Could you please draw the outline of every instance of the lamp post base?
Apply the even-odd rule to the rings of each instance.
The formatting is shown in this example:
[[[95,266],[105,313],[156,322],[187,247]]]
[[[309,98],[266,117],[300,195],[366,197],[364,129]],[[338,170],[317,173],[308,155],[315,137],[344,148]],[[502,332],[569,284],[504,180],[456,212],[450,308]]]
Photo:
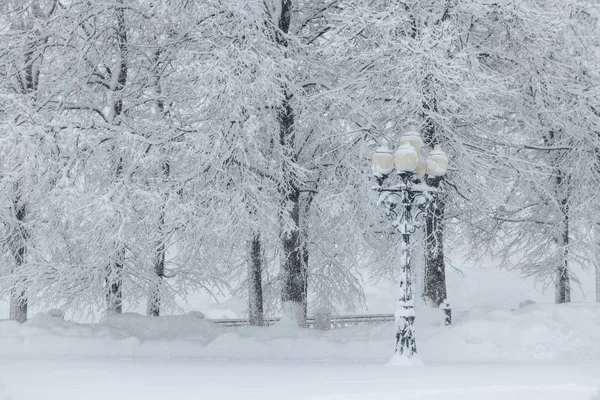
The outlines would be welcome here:
[[[393,358],[385,365],[391,367],[415,367],[424,366],[424,364],[419,357],[415,355],[411,357],[403,356],[405,355],[394,354]]]
[[[399,304],[395,315],[396,333],[396,339],[395,354],[409,358],[415,356],[417,353],[416,343],[414,329],[414,320],[415,318],[414,307],[407,307]]]

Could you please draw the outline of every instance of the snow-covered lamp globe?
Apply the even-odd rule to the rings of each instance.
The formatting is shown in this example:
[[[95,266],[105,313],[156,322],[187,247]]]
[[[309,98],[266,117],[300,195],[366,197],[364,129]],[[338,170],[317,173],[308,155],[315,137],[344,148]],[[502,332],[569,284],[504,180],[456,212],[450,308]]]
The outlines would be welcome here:
[[[400,140],[400,145],[407,144],[407,143],[413,146],[417,153],[421,152],[423,144],[423,141],[419,132],[414,128],[409,128],[409,130],[403,134]]]
[[[393,151],[384,145],[376,150],[372,158],[372,172],[375,177],[382,178],[388,175],[393,171],[394,167],[394,160]]]
[[[448,167],[448,158],[445,152],[441,149],[439,145],[435,145],[433,150],[429,154],[426,161],[427,169],[427,175],[435,177],[441,177],[446,175]]]
[[[403,143],[397,150],[394,157],[395,161],[395,166],[398,173],[414,173],[417,166],[418,160],[418,154],[415,148],[412,144],[408,143]]]

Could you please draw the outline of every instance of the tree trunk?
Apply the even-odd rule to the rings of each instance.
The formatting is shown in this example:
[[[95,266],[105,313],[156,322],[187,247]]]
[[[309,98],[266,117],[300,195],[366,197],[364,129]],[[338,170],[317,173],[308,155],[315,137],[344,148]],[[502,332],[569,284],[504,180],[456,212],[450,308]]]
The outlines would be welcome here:
[[[9,315],[9,319],[22,323],[27,321],[28,306],[28,302],[24,291],[19,291],[16,289],[11,290],[10,304]]]
[[[15,246],[13,253],[15,261],[15,266],[12,271],[13,274],[18,274],[20,268],[25,263],[26,251],[26,244],[25,242],[27,234],[24,225],[27,211],[25,205],[20,202],[20,197],[14,203],[16,213],[17,227],[15,234],[16,235]],[[25,291],[17,287],[12,289],[10,299],[9,319],[22,323],[27,321],[28,302]]]
[[[425,250],[426,257],[425,264],[424,295],[427,302],[432,306],[439,307],[447,298],[444,251],[444,226],[445,200],[442,193],[436,193],[433,200],[428,207],[426,215]],[[442,177],[428,178],[428,184],[433,187],[440,189],[443,181]]]
[[[117,120],[121,115],[123,111],[123,100],[121,94],[126,85],[128,73],[128,42],[125,15],[125,8],[123,4],[123,0],[119,0],[115,10],[117,22],[116,29],[116,36],[118,48],[117,56],[118,66],[116,84],[112,89],[114,95],[113,108],[113,115],[112,122],[117,124],[121,123]],[[123,264],[125,256],[125,250],[120,243],[117,246],[117,260],[108,266],[108,273],[106,278],[107,296],[107,311],[115,313],[122,313]],[[123,164],[124,160],[120,156],[116,170],[116,178],[117,182],[123,178]]]
[[[563,258],[557,267],[557,279],[555,285],[556,292],[555,293],[555,302],[558,304],[567,303],[571,302],[571,293],[569,271],[568,266],[568,262],[566,258],[568,254],[568,249],[564,246],[563,254]]]
[[[147,315],[152,316],[160,316],[161,300],[161,289],[165,275],[166,244],[162,235],[161,234],[157,244],[155,257],[154,270],[155,274],[158,280],[151,289],[147,309]],[[158,232],[162,234],[165,228],[165,218],[168,196],[167,192],[164,197],[158,220]],[[163,180],[168,181],[170,174],[170,163],[165,160],[162,165]]]
[[[165,274],[165,257],[166,249],[165,238],[163,235],[165,228],[165,217],[168,198],[168,191],[163,195],[163,203],[160,210],[157,226],[159,234],[159,239],[156,248],[154,271],[158,281],[152,287],[150,291],[147,308],[147,315],[152,316],[160,316],[161,304],[161,289]],[[162,92],[160,84],[160,77],[158,73],[154,83],[157,97],[157,107],[161,116],[164,115],[165,107],[162,97]],[[167,183],[170,177],[171,167],[170,163],[167,159],[163,159],[161,166],[162,177],[164,183]],[[160,65],[161,49],[155,50],[155,65]]]
[[[306,324],[306,319],[308,315],[308,293],[309,253],[308,232],[306,232],[306,227],[300,227],[301,234],[300,239],[301,264],[302,263],[301,269],[302,279],[302,296],[303,312],[304,324]]]
[[[250,242],[248,270],[249,318],[250,325],[257,326],[264,326],[263,302],[262,279],[263,264],[261,238],[259,234],[255,234]]]
[[[165,259],[166,247],[162,236],[157,244],[155,257],[154,270],[156,276],[159,282],[154,283],[150,293],[147,309],[147,315],[152,316],[160,316],[161,300],[161,293],[162,281],[165,275]],[[165,224],[165,210],[166,204],[163,204],[160,213],[158,224],[158,229],[162,234]],[[165,163],[167,170],[168,171],[168,163]],[[166,173],[168,177],[168,172]]]
[[[107,265],[105,282],[106,288],[107,311],[110,313],[122,313],[122,292],[123,270],[123,265],[125,258],[125,250],[121,243],[116,243],[115,246],[117,249],[114,255],[114,259]],[[121,157],[117,163],[116,174],[115,173],[117,182],[122,179],[123,171],[123,160]]]
[[[307,285],[301,248],[299,224],[299,191],[294,188],[288,195],[288,206],[292,207],[289,217],[294,225],[287,229],[282,236],[283,257],[282,262],[282,298],[283,314],[295,321],[300,327],[306,327],[306,289]]]
[[[27,207],[22,198],[20,184],[16,183],[16,197],[14,202],[16,221],[17,225],[15,233],[15,240],[13,250],[13,254],[15,261],[15,265],[11,273],[18,273],[25,261],[27,253],[27,246],[26,241],[28,233],[24,225],[27,213]],[[38,38],[32,42],[28,43],[26,51],[24,53],[23,74],[18,76],[20,86],[22,94],[33,95],[34,99],[39,86],[39,69],[34,68],[36,45],[40,45]],[[9,318],[22,323],[27,321],[28,305],[28,301],[24,288],[12,288],[10,295]]]
[[[122,294],[123,272],[123,261],[125,250],[120,250],[117,254],[118,259],[111,264],[108,268],[106,280],[107,294],[107,311],[110,313],[115,313],[119,314],[122,313]]]
[[[152,284],[151,288],[147,306],[147,315],[156,317],[160,316],[161,304],[161,292],[160,288],[163,285],[159,282]],[[164,279],[165,260],[164,249],[164,245],[160,245],[157,254],[154,267],[154,271],[158,279],[160,280]]]
[[[112,313],[121,314],[123,310],[122,307],[122,264],[115,264],[115,277],[113,281],[107,279],[108,290],[107,303],[107,312]]]
[[[426,221],[425,228],[425,267],[424,290],[424,299],[430,306],[439,307],[447,298],[446,276],[445,271],[444,236],[445,197],[442,192],[437,192],[428,207],[425,217]],[[433,146],[440,144],[441,134],[439,127],[427,113],[438,113],[437,99],[432,89],[433,85],[431,74],[425,78],[424,86],[427,100],[423,104],[425,124],[424,137],[426,144]],[[444,177],[427,177],[428,185],[439,190],[443,188]]]
[[[569,217],[568,190],[561,187],[565,178],[561,170],[556,178],[558,191],[565,193],[559,199],[560,210],[561,214],[560,233],[557,242],[561,257],[557,264],[555,290],[555,302],[558,304],[565,303],[569,303],[571,300],[570,275],[568,262],[569,250]]]
[[[277,112],[279,127],[280,142],[286,158],[283,165],[284,176],[286,181],[280,192],[283,210],[288,210],[287,220],[291,225],[285,227],[281,238],[283,251],[281,264],[282,284],[282,301],[283,313],[302,327],[306,327],[306,291],[307,283],[302,254],[300,215],[300,192],[297,185],[297,177],[293,169],[298,160],[295,148],[295,127],[294,113],[291,102],[292,96],[287,87],[283,86],[283,101],[279,106]],[[278,31],[274,31],[274,39],[283,48],[288,48],[288,42],[285,36],[289,31],[291,19],[292,5],[292,0],[271,0],[275,3],[271,9],[267,7],[272,17],[276,17]]]
[[[570,177],[560,167],[556,167],[555,172],[555,192],[557,201],[559,206],[560,218],[558,226],[558,233],[556,241],[560,254],[556,267],[555,290],[555,300],[556,304],[569,303],[571,300],[570,275],[568,259],[569,255],[569,217]],[[554,140],[555,132],[550,132],[549,139]]]
[[[310,208],[314,199],[315,192],[309,191],[304,193],[300,197],[300,212],[299,219],[300,241],[303,281],[304,286],[303,289],[303,294],[304,316],[307,317],[308,313],[308,288],[309,266],[310,251],[309,244],[309,226],[308,224]],[[320,312],[331,312],[331,310],[320,310]]]
[[[306,327],[306,293],[307,283],[305,267],[302,257],[302,251],[300,217],[300,192],[296,185],[295,176],[288,166],[284,165],[284,170],[288,180],[286,187],[282,190],[281,195],[285,201],[282,205],[283,209],[287,209],[290,226],[285,227],[282,236],[282,264],[281,268],[283,284],[282,289],[282,304],[284,314],[295,321],[302,327]],[[284,104],[279,112],[280,132],[281,143],[291,152],[294,139],[294,125],[293,112],[289,103],[288,95]],[[295,157],[291,154],[292,161],[296,162]]]
[[[123,110],[123,103],[122,96],[118,93],[122,92],[126,85],[128,74],[128,41],[125,16],[125,8],[122,0],[121,0],[116,8],[116,16],[117,20],[116,35],[118,46],[118,73],[115,87],[111,89],[115,95],[115,100],[113,104],[113,112],[114,118],[120,117]]]

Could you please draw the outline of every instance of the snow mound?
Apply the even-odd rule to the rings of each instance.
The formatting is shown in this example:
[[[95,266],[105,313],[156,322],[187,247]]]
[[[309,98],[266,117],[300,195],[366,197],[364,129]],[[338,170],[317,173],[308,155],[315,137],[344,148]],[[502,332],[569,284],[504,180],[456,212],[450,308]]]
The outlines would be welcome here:
[[[600,342],[600,304],[573,303],[566,305],[542,304],[531,304],[517,310],[488,310],[476,309],[462,315],[455,324],[442,330],[438,329],[424,333],[425,340],[421,341],[423,358],[443,362],[465,361],[465,362],[486,360],[503,362],[516,361],[539,361],[600,360],[600,347],[594,344]]]
[[[268,328],[251,327],[223,328],[193,315],[150,317],[133,314],[113,315],[96,324],[80,324],[39,313],[24,324],[8,321],[0,322],[0,357],[43,356],[70,357],[168,358],[340,361],[385,363],[390,360],[394,350],[395,336],[394,323],[358,326],[324,331],[302,329],[285,320]],[[475,309],[465,313],[454,315],[455,323],[450,326],[443,326],[443,311],[429,309],[417,309],[416,331],[419,356],[426,365],[465,362],[469,363],[563,361],[600,360],[600,305],[579,303],[567,305],[531,304],[516,310]]]
[[[0,356],[51,356],[84,357],[88,356],[107,357],[184,357],[188,355],[190,347],[205,346],[221,333],[219,327],[194,316],[182,315],[183,316],[147,317],[137,314],[113,315],[104,319],[98,324],[80,324],[39,313],[23,324],[12,321],[1,321],[0,326]]]
[[[417,356],[410,357],[406,357],[395,354],[391,359],[386,365],[390,367],[420,367],[425,366],[421,359]]]

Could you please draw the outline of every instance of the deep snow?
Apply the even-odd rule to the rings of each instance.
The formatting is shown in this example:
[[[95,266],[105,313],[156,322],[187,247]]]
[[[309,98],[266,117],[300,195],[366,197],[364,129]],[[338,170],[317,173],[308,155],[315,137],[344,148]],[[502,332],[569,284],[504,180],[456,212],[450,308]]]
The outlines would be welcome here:
[[[11,400],[131,400],[135,399],[154,400],[232,400],[249,399],[272,400],[498,400],[590,400],[599,385],[600,364],[564,365],[551,364],[430,366],[417,369],[389,368],[374,364],[329,362],[325,363],[304,362],[176,359],[54,359],[18,360],[1,358],[0,363],[0,377]]]
[[[394,328],[392,323],[360,326],[331,330],[326,332],[296,328],[293,324],[284,321],[270,328],[243,327],[239,328],[221,328],[208,321],[185,315],[154,318],[132,314],[116,315],[97,324],[80,324],[37,313],[24,326],[12,321],[0,322],[0,357],[52,356],[69,357],[187,357],[210,359],[231,359],[321,361],[364,361],[382,364],[389,359],[393,348]],[[583,361],[600,359],[600,304],[588,303],[574,303],[567,305],[533,304],[514,310],[475,309],[454,315],[454,324],[447,327],[442,325],[443,315],[441,311],[422,308],[417,309],[418,316],[416,321],[417,343],[422,360],[427,364],[516,362]]]
[[[410,399],[546,399],[591,399],[600,387],[600,306],[588,302],[567,305],[533,304],[514,310],[477,309],[455,315],[455,323],[448,327],[442,326],[442,314],[437,310],[418,309],[417,336],[420,355],[426,366],[414,368],[385,367],[393,349],[394,324],[366,325],[323,332],[298,328],[285,321],[269,328],[223,328],[192,316],[147,317],[131,314],[110,317],[97,324],[79,324],[40,313],[23,325],[10,321],[0,322],[0,399],[22,400],[37,399],[146,399],[297,399],[325,400]]]

